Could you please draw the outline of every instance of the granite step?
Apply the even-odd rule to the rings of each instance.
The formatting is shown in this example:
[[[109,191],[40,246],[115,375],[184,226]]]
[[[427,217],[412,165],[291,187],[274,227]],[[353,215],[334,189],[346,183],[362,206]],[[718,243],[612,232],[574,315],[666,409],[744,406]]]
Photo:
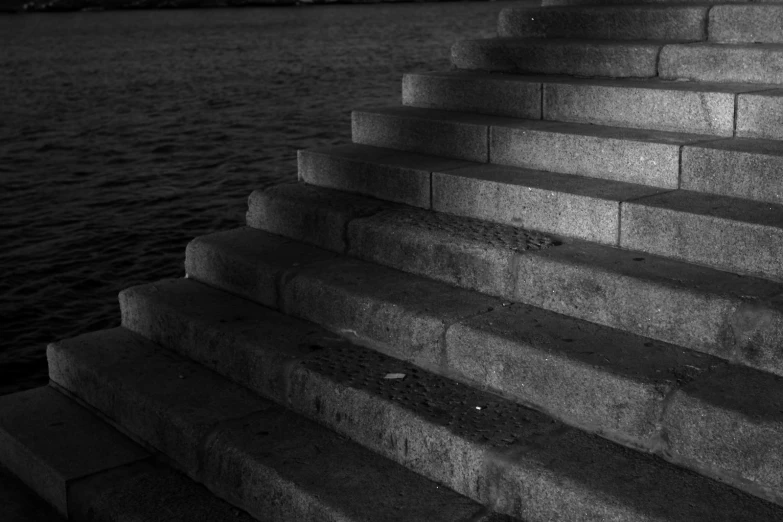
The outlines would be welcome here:
[[[88,410],[52,387],[46,386],[0,397],[0,462],[47,503],[65,520],[89,522],[133,520],[138,522],[185,521],[201,522],[220,521],[251,522],[255,519],[211,494],[208,490],[172,469]],[[3,520],[23,522],[34,518],[15,518],[45,511],[37,506],[16,510],[21,500],[18,493],[3,505]],[[56,520],[41,514],[40,522]],[[34,500],[27,497],[27,504]]]
[[[332,431],[261,397],[202,366],[122,327],[83,335],[50,345],[47,352],[52,381],[102,413],[125,431],[166,455],[190,477],[205,484],[212,491],[262,521],[466,521],[502,521],[480,505],[346,439]],[[756,508],[771,511],[767,505]]]
[[[661,6],[639,5],[623,6],[559,7],[507,7],[500,11],[498,25],[498,37],[606,39],[613,40],[663,40],[702,41],[707,39],[707,20],[708,6],[671,5]]]
[[[742,4],[754,1],[752,0],[542,0],[541,5],[545,6],[601,6],[610,5],[615,6],[652,5],[686,5],[693,4],[704,5],[727,4]],[[772,0],[770,3],[781,0]]]
[[[673,189],[679,187],[680,151],[683,145],[715,140],[715,136],[571,123],[552,122],[410,107],[392,107],[352,111],[352,134],[354,143],[483,163],[489,163],[586,176]]]
[[[691,43],[666,45],[661,49],[658,67],[658,76],[663,79],[674,79],[712,82],[742,82],[768,84],[783,84],[783,44],[772,43],[758,44],[748,44]]]
[[[215,310],[213,325],[230,310],[253,309],[241,299],[263,303],[266,293],[237,286],[217,258],[234,260],[231,266],[245,266],[248,280],[256,274],[275,286],[280,311],[315,323],[383,353],[470,385],[487,389],[544,412],[561,421],[634,448],[657,453],[668,460],[745,487],[779,502],[783,476],[779,472],[777,449],[783,440],[783,424],[777,404],[783,396],[783,377],[728,364],[715,357],[529,306],[501,300],[355,259],[340,257],[322,261],[324,255],[313,246],[309,252],[281,237],[247,228],[199,237],[188,250],[187,271],[190,278],[241,297],[232,297],[182,280],[158,285],[129,289],[120,296],[128,327],[158,340],[154,318],[180,316],[166,322],[198,323],[207,310]],[[295,249],[299,257],[294,261],[288,250]],[[223,372],[231,375],[235,370],[226,367]],[[278,339],[264,331],[264,338]]]
[[[531,522],[555,520],[729,520],[742,514],[769,521],[783,514],[782,508],[670,464],[654,456],[635,452],[571,427],[514,402],[447,379],[400,360],[351,343],[316,327],[188,280],[171,280],[155,283],[156,291],[148,286],[127,290],[122,297],[132,327],[226,374],[239,377],[250,386],[387,457],[397,461],[496,510]]]
[[[302,185],[282,185],[251,194],[247,219],[249,226],[328,248],[357,258],[509,300],[519,302],[678,345],[778,375],[783,375],[783,356],[778,348],[783,342],[783,284],[766,279],[740,275],[654,255],[545,234],[506,225],[386,203],[336,191]],[[308,239],[329,233],[341,236],[342,242],[326,245]],[[321,218],[328,204],[331,225]],[[287,212],[280,217],[275,213],[279,207]],[[355,210],[364,201],[364,213]],[[372,203],[374,211],[366,211]]]
[[[518,118],[593,124],[607,126],[705,134],[728,137],[735,135],[735,117],[737,130],[747,136],[764,137],[772,133],[782,134],[774,123],[769,105],[776,104],[779,98],[741,97],[737,108],[737,95],[769,90],[773,87],[764,85],[667,81],[658,79],[636,80],[597,80],[562,77],[480,73],[468,71],[452,71],[439,73],[410,73],[403,77],[403,105],[414,107],[469,112]]]
[[[783,33],[780,29],[783,24],[783,4],[754,4],[741,5],[716,5],[711,8],[709,14],[709,41],[721,43],[783,43]]]
[[[742,94],[738,95],[737,107],[736,136],[740,137],[759,138],[773,140],[783,140],[783,129],[779,123],[783,120],[783,89],[773,89],[760,92]]]

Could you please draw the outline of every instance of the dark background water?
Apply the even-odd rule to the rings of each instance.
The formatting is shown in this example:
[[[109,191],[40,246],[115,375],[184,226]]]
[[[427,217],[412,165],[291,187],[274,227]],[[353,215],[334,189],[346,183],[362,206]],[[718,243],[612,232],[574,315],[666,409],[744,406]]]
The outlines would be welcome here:
[[[162,278],[183,276],[184,247],[192,237],[242,225],[249,192],[295,175],[295,150],[349,142],[349,109],[399,103],[400,81],[403,72],[448,69],[449,46],[457,39],[494,36],[497,13],[506,3],[405,4],[275,8],[113,12],[0,16],[0,360],[0,394],[46,383],[45,346],[55,340],[120,324],[116,294],[125,287]]]

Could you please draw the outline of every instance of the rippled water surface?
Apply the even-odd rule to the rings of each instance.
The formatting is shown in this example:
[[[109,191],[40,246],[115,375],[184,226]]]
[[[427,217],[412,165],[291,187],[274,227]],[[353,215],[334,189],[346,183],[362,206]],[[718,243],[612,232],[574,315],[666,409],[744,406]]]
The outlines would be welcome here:
[[[118,290],[164,277],[182,277],[185,244],[194,236],[242,225],[249,192],[295,174],[295,149],[349,142],[349,110],[353,108],[399,103],[400,77],[405,71],[448,70],[448,48],[458,38],[492,36],[497,13],[506,3],[407,4],[292,8],[117,12],[0,16],[0,296],[0,394],[46,382],[45,347],[47,342],[119,324]]]

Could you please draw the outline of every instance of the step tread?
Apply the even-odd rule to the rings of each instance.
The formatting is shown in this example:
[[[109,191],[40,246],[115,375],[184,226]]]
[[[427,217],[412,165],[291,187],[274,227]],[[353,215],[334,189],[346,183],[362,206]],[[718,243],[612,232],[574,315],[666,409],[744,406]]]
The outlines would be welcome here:
[[[50,345],[48,351],[51,379],[110,417],[125,429],[175,460],[192,476],[198,476],[212,489],[256,516],[285,519],[352,520],[468,520],[482,511],[480,506],[344,439],[332,432],[260,397],[203,367],[124,328],[117,328],[83,335]],[[234,313],[233,325],[239,326],[243,318]],[[258,496],[258,487],[264,488],[269,494]]]
[[[173,335],[172,343],[187,351],[183,344],[200,344],[199,339],[222,338],[225,347],[261,358],[255,365],[261,368],[291,349],[288,359],[296,358],[298,367],[291,369],[290,401],[333,427],[400,458],[407,456],[401,439],[408,438],[408,465],[423,467],[423,459],[436,469],[430,473],[456,474],[455,483],[478,496],[493,497],[498,506],[530,520],[551,520],[554,514],[566,520],[579,519],[587,513],[619,520],[692,520],[736,517],[744,509],[756,510],[761,518],[780,516],[781,508],[742,494],[720,484],[675,467],[649,455],[640,454],[552,421],[547,417],[509,401],[454,382],[371,350],[331,340],[322,341],[322,349],[305,358],[301,357],[301,328],[284,328],[272,338],[290,337],[286,344],[264,342],[267,329],[291,323],[273,311],[239,301],[235,301],[248,316],[245,325],[222,327],[225,307],[206,304],[218,298],[212,290],[192,282],[179,280],[164,282],[171,295],[159,290],[156,296],[143,287],[132,290],[158,302],[172,299],[171,314],[187,314],[192,318],[179,328],[203,331],[202,337],[191,333],[191,340],[181,343],[182,335]],[[494,473],[497,485],[475,480],[479,476]],[[210,311],[183,305],[203,301]],[[391,447],[383,442],[393,435],[398,442]],[[513,501],[515,495],[522,495],[527,501]],[[511,485],[522,479],[526,488]],[[403,379],[388,378],[401,372]],[[321,399],[313,407],[313,396]],[[367,418],[378,419],[373,423],[366,422]]]

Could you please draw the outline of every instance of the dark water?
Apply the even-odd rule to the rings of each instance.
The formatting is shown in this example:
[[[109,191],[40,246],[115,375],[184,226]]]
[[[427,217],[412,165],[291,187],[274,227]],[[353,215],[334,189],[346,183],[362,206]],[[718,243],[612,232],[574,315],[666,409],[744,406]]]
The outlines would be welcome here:
[[[348,142],[350,108],[398,103],[402,72],[448,69],[448,47],[459,38],[492,36],[501,3],[408,4],[290,8],[115,12],[8,16],[0,17],[0,350],[0,394],[46,383],[45,345],[51,341],[120,324],[116,294],[125,287],[167,277],[182,277],[185,244],[194,236],[241,225],[249,192],[295,174],[295,150]]]

